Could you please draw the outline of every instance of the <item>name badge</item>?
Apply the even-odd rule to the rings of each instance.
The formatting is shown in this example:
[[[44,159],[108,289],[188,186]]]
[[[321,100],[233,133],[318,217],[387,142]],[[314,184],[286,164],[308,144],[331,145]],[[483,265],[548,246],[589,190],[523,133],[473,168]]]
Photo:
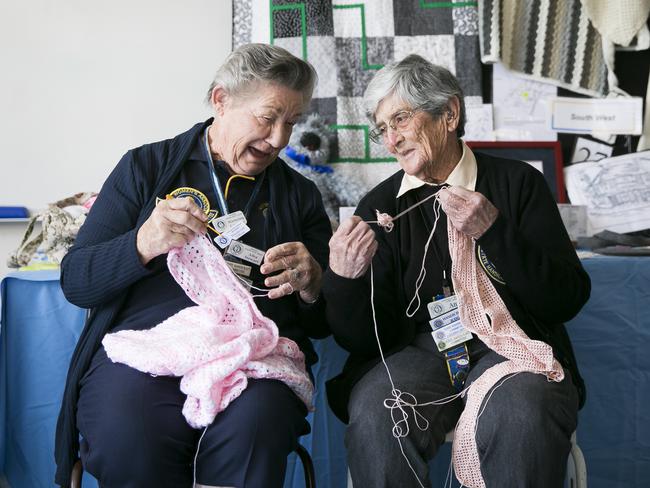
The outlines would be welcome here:
[[[433,301],[427,305],[431,318],[430,325],[433,330],[431,334],[440,353],[472,339],[472,334],[461,324],[458,306],[457,296],[453,295],[442,299]]]
[[[459,313],[458,309],[456,308],[437,317],[429,322],[433,330],[444,327],[460,320]]]
[[[240,276],[246,277],[250,276],[252,268],[250,266],[226,260],[226,263],[234,273]]]
[[[462,325],[460,321],[456,321],[448,325],[435,330],[431,333],[433,338],[439,351],[442,352],[465,342],[472,339],[472,334]]]
[[[239,225],[229,228],[223,235],[228,237],[232,240],[238,239],[251,230],[245,223],[240,223]]]
[[[232,239],[230,237],[223,235],[221,235],[214,238],[214,242],[222,249],[224,249],[231,243]]]
[[[430,302],[427,306],[431,319],[433,319],[450,311],[458,308],[458,304],[457,297],[454,295],[448,297]]]
[[[239,241],[233,240],[228,247],[226,253],[257,265],[260,265],[264,257],[265,252]]]
[[[246,225],[247,221],[242,211],[238,211],[213,219],[210,223],[219,233],[223,234],[227,234],[231,235],[231,230],[236,228],[243,224]],[[238,237],[233,237],[231,238],[235,239]]]

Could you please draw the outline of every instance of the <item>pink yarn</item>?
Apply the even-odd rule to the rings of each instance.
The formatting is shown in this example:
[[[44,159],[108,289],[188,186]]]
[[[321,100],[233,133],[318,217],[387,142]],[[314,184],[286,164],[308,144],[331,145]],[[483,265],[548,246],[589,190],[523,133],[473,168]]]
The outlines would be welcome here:
[[[187,294],[198,305],[185,308],[150,330],[138,331],[128,330],[106,335],[102,343],[110,359],[150,374],[182,377],[180,388],[187,396],[183,409],[183,415],[192,427],[199,428],[209,425],[218,413],[225,409],[246,387],[248,378],[276,379],[286,383],[308,407],[312,409],[313,386],[306,372],[304,355],[293,341],[279,336],[277,327],[273,321],[261,314],[250,294],[230,270],[219,252],[206,236],[200,235],[182,247],[169,252],[167,262],[171,274]]]
[[[376,209],[377,224],[386,230],[386,232],[391,232],[394,226],[393,217],[386,213],[382,213],[377,210]]]
[[[528,372],[546,375],[549,381],[561,382],[565,376],[562,367],[554,357],[552,348],[544,342],[530,339],[514,320],[484,271],[478,265],[475,257],[473,240],[456,230],[452,224],[448,222],[449,245],[452,261],[452,281],[458,296],[460,317],[464,326],[478,336],[488,347],[507,359],[487,370],[469,387],[467,403],[457,425],[452,450],[454,466],[457,478],[462,484],[471,488],[480,488],[486,486],[481,474],[478,452],[475,439],[479,410],[485,396],[496,383],[509,374],[520,372]]]

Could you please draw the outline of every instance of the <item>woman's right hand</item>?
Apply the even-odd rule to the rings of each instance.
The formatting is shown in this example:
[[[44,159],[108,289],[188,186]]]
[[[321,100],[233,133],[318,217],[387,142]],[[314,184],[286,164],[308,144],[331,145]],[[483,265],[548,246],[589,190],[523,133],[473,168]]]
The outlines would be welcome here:
[[[137,251],[143,266],[159,255],[167,253],[173,248],[180,247],[191,240],[198,234],[202,234],[206,232],[207,217],[190,197],[161,200],[156,206],[150,216],[143,224],[138,231],[136,241]]]
[[[342,223],[329,241],[330,252],[329,263],[330,269],[338,275],[346,278],[355,279],[364,275],[367,270],[378,247],[374,231],[359,216],[353,216]]]

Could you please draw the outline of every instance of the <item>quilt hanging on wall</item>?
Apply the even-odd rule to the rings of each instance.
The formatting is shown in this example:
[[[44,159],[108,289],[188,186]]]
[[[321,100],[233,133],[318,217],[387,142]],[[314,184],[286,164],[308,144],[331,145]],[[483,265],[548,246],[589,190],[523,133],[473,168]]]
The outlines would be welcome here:
[[[369,126],[362,110],[361,98],[370,79],[385,64],[414,53],[445,67],[458,77],[468,103],[481,103],[481,68],[478,35],[477,1],[390,0],[307,0],[300,2],[293,0],[233,0],[233,48],[249,42],[269,43],[280,46],[311,63],[317,71],[319,79],[310,110],[321,115],[334,131],[335,137],[331,160],[336,170],[355,178],[367,187],[373,186],[398,169],[397,163],[383,147],[370,141],[368,136]]]
[[[482,0],[480,10],[480,23],[482,59],[485,63],[501,62],[508,68],[543,82],[549,82],[576,92],[598,97],[606,96],[610,90],[608,73],[601,35],[590,22],[581,0],[529,0],[525,2],[514,0]]]

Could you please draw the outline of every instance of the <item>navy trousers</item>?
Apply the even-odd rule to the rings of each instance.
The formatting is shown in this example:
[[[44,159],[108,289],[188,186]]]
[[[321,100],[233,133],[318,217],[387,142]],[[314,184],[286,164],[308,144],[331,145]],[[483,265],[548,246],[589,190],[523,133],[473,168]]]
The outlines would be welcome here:
[[[248,387],[222,412],[218,414],[201,439],[197,457],[197,445],[203,431],[191,428],[181,414],[185,396],[180,390],[180,378],[162,376],[154,377],[121,364],[111,363],[102,347],[98,352],[82,381],[78,406],[77,424],[82,436],[81,457],[84,468],[97,479],[102,488],[190,488],[196,471],[196,482],[201,484],[242,488],[283,487],[287,455],[294,450],[299,436],[309,432],[306,407],[285,384],[274,380],[249,380]]]

